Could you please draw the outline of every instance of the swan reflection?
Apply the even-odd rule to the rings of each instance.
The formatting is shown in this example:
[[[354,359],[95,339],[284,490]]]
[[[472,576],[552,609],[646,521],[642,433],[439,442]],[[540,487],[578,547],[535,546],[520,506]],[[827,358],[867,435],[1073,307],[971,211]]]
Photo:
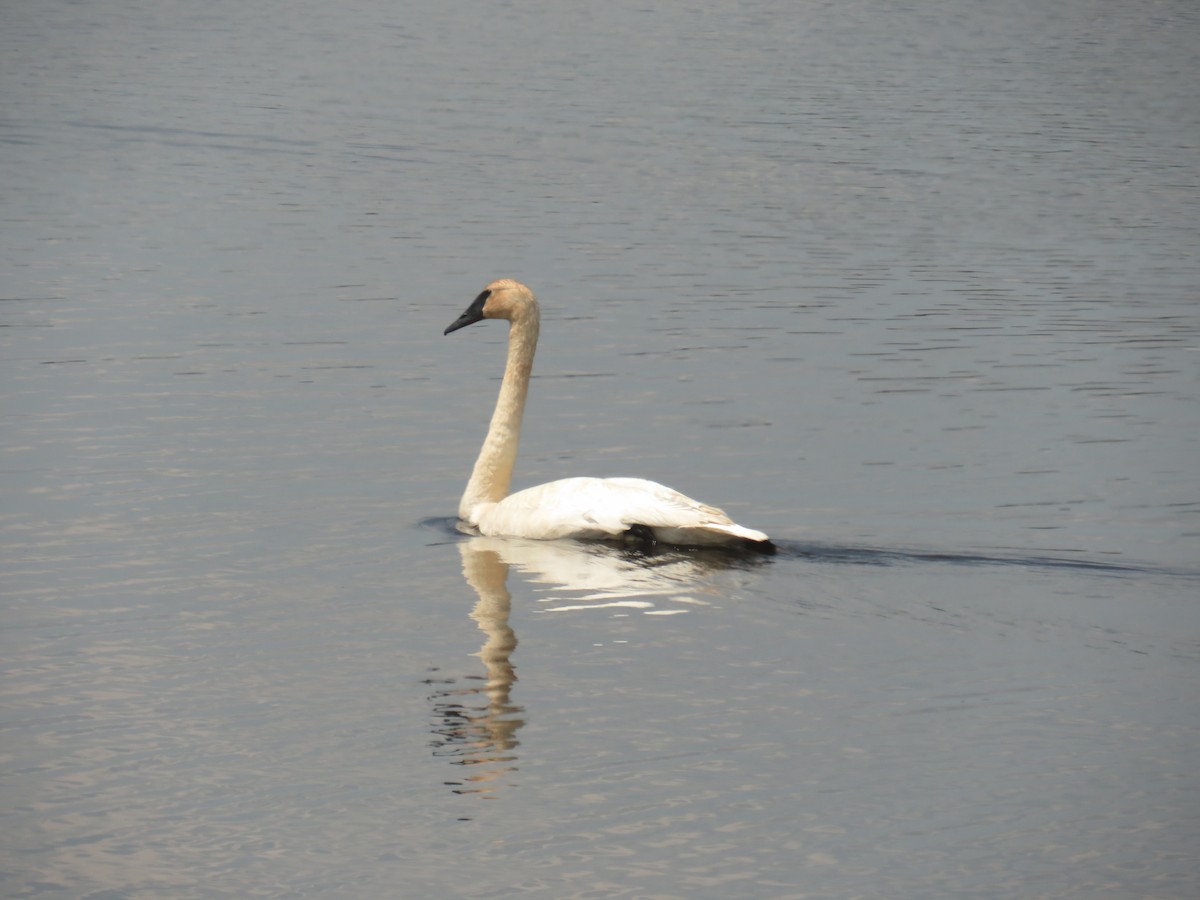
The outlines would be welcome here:
[[[467,687],[454,687],[454,678],[443,680],[445,686],[433,694],[435,719],[435,755],[452,757],[453,765],[476,767],[459,781],[448,782],[457,793],[474,793],[489,798],[497,787],[492,783],[515,770],[516,733],[524,723],[521,707],[511,703],[510,692],[517,675],[510,657],[518,642],[508,622],[512,599],[506,587],[508,567],[495,552],[485,549],[469,549],[461,545],[464,576],[479,598],[470,614],[486,637],[477,655],[483,660],[486,677],[468,676],[476,685]]]
[[[486,673],[463,678],[429,679],[438,688],[431,697],[434,707],[434,753],[468,769],[461,778],[446,783],[456,792],[491,799],[517,769],[518,733],[525,723],[524,708],[512,701],[511,692],[517,677],[512,655],[519,642],[509,623],[512,598],[506,583],[510,569],[516,569],[540,596],[538,612],[567,613],[607,609],[610,615],[674,615],[710,605],[729,594],[730,585],[717,575],[739,572],[766,563],[763,557],[746,558],[721,552],[633,549],[615,545],[561,541],[551,542],[507,538],[471,537],[459,542],[463,576],[479,598],[470,614],[485,637],[478,653]]]
[[[534,588],[542,612],[562,612],[622,608],[650,615],[671,615],[712,604],[728,594],[728,585],[713,577],[718,573],[762,564],[762,557],[736,555],[720,550],[703,551],[591,542],[526,540],[510,538],[477,537],[459,544],[465,559],[467,554],[491,552],[503,563],[519,571]]]

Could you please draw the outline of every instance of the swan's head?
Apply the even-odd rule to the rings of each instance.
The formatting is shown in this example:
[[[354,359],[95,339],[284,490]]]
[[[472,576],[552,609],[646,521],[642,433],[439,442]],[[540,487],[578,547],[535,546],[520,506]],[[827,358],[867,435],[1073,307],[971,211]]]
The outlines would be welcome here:
[[[486,318],[505,319],[512,321],[537,313],[537,302],[531,290],[523,284],[511,279],[501,279],[492,282],[479,294],[463,314],[444,330],[445,335]]]

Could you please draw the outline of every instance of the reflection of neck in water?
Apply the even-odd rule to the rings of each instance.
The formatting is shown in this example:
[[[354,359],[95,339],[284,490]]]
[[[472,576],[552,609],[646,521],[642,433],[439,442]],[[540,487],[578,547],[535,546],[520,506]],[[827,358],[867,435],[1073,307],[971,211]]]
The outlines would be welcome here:
[[[458,765],[479,767],[455,784],[456,792],[488,795],[498,788],[493,782],[516,769],[514,752],[519,743],[515,736],[524,723],[521,707],[511,704],[510,689],[517,676],[510,657],[518,642],[508,622],[511,600],[505,584],[508,567],[495,552],[471,548],[464,542],[460,545],[464,575],[479,597],[471,616],[487,637],[478,654],[487,668],[484,688],[444,689],[435,694],[435,710],[440,720],[435,730],[440,737],[435,743],[436,755],[457,757],[452,761]],[[486,694],[487,704],[471,704],[469,699]]]
[[[486,691],[489,699],[489,708],[494,713],[511,712],[510,695],[511,684],[516,680],[515,670],[510,657],[518,642],[508,622],[511,606],[511,598],[506,586],[508,567],[495,552],[467,550],[464,545],[462,552],[464,576],[480,598],[470,614],[487,637],[477,655],[483,660],[487,673]]]

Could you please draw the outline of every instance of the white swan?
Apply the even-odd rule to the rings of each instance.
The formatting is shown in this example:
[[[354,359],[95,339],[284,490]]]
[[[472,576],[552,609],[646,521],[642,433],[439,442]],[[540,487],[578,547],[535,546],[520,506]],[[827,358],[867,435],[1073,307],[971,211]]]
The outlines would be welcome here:
[[[490,427],[459,505],[459,518],[467,529],[484,535],[546,540],[567,538],[588,540],[647,539],[683,546],[745,545],[771,549],[767,534],[735,524],[723,511],[699,502],[656,482],[632,478],[567,478],[509,494],[539,329],[539,306],[528,286],[503,278],[488,285],[461,316],[445,329],[445,335],[486,318],[510,321],[507,362]]]

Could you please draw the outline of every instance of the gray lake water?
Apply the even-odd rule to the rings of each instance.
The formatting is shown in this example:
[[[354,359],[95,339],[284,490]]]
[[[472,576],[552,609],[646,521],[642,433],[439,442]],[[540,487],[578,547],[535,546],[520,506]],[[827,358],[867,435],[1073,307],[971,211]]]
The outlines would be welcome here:
[[[1200,595],[1197,377],[1200,373],[1200,10],[1192,0],[626,3],[266,3],[6,2],[0,31],[4,598],[1,893],[6,897],[639,898],[1179,898],[1200,896]],[[778,555],[754,559],[460,537],[451,520],[495,398],[506,333],[497,322],[441,335],[488,280],[526,280],[544,304],[543,333],[517,475],[518,486],[579,474],[651,477],[719,506],[779,541]]]

